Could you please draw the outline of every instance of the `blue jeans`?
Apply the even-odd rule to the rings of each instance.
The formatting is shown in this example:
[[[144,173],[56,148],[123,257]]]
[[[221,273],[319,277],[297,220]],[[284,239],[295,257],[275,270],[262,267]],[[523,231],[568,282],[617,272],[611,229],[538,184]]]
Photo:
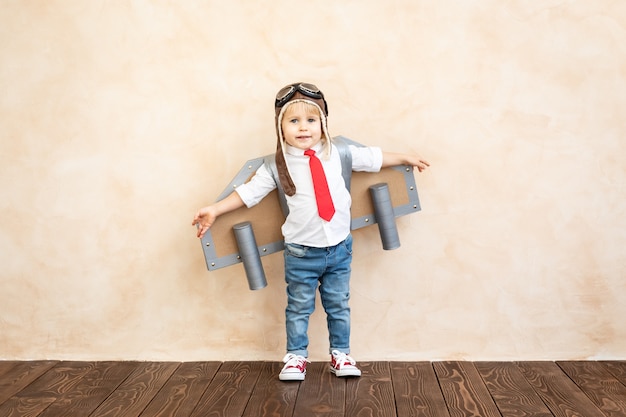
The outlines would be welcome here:
[[[344,241],[335,246],[323,248],[318,248],[286,243],[284,253],[288,303],[286,310],[287,352],[308,357],[308,330],[309,318],[315,308],[316,293],[318,285],[322,303],[327,316],[327,324],[329,333],[330,351],[334,349],[348,354],[350,349],[349,343],[350,337],[350,310],[349,303],[350,295],[349,284],[351,271],[352,249],[352,237],[350,234]]]

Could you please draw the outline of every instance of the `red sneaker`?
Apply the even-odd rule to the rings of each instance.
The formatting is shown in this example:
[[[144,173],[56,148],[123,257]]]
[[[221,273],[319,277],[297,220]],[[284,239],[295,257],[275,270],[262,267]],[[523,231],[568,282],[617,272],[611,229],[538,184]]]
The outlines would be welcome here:
[[[283,381],[301,381],[305,379],[306,372],[306,368],[308,360],[302,356],[289,353],[282,359],[285,364],[279,375],[279,379]]]
[[[349,377],[347,376],[357,377],[361,376],[361,371],[356,367],[356,362],[353,358],[342,352],[336,350],[332,350],[331,357],[330,371],[334,373],[338,377]]]

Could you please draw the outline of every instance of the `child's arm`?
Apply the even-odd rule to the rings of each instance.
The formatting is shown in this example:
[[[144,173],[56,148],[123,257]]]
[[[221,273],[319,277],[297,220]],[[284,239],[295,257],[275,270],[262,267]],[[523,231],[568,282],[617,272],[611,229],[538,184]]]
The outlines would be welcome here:
[[[383,159],[382,168],[398,165],[409,165],[417,168],[419,172],[425,171],[424,170],[431,165],[420,156],[416,155],[403,154],[397,153],[383,152]]]
[[[197,237],[202,238],[215,221],[217,217],[223,214],[234,210],[243,206],[244,202],[243,201],[237,192],[232,192],[229,196],[211,205],[201,208],[196,214],[191,225],[199,225],[197,233]]]

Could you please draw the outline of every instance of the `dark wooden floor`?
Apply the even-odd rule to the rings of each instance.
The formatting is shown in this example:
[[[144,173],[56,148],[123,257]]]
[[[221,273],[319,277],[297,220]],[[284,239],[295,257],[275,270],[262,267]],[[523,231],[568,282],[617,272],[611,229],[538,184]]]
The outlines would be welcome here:
[[[282,382],[276,377],[283,364],[275,362],[146,362],[0,361],[0,416],[61,416],[68,417],[91,416],[250,416],[284,416],[307,417],[311,416],[388,417],[402,416],[423,417],[561,416],[566,417],[626,416],[626,361],[490,362],[360,362],[363,377],[354,379],[338,379],[327,370],[327,363],[315,362],[310,364],[305,382]]]

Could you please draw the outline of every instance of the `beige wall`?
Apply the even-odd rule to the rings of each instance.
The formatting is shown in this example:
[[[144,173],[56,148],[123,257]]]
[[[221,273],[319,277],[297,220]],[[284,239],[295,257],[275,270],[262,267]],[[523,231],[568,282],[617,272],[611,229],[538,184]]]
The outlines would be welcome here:
[[[68,1],[3,1],[0,7],[0,281],[0,360],[17,358],[189,360],[280,359],[284,352],[282,255],[274,254],[263,259],[270,286],[259,292],[248,291],[241,265],[208,272],[190,221],[197,208],[214,200],[246,160],[272,152],[274,145],[272,97],[280,86],[297,79],[319,84],[329,99],[331,132],[394,151],[418,151],[431,161],[432,169],[417,177],[423,212],[398,219],[402,248],[383,252],[375,226],[355,232],[352,354],[362,360],[626,358],[626,139],[626,5],[611,0],[341,1]],[[311,359],[326,359],[327,337],[323,312],[318,309],[311,322]]]

